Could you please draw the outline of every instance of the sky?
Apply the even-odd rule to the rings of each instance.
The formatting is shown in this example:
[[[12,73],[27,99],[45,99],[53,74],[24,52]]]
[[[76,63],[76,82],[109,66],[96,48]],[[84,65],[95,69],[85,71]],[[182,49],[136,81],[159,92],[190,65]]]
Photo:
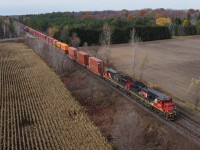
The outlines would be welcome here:
[[[120,10],[124,9],[131,10],[149,8],[155,9],[156,8],[161,8],[182,9],[190,9],[188,8],[200,9],[200,0],[70,0],[72,1],[66,0],[0,0],[0,15],[16,15],[31,14],[35,14],[51,12],[64,12],[69,11],[69,12],[73,11],[77,12],[78,11],[92,11],[99,10],[97,11],[106,10]]]

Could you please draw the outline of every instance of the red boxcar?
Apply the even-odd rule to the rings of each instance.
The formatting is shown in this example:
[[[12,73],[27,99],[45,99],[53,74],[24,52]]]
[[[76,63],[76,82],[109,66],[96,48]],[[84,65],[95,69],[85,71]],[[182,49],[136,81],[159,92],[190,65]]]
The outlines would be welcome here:
[[[53,40],[53,45],[56,45],[56,42],[58,42],[58,40],[54,39]]]
[[[68,49],[68,53],[70,58],[75,60],[77,56],[77,49],[73,47],[69,47]]]
[[[89,55],[86,53],[82,51],[78,51],[77,54],[77,62],[82,65],[86,67],[87,65],[88,67],[89,61]]]
[[[54,39],[50,37],[48,39],[48,43],[54,44],[53,43],[53,41]]]
[[[39,38],[41,37],[41,33],[37,31],[36,33],[36,37],[40,37]]]
[[[89,70],[98,75],[102,75],[103,73],[103,61],[95,57],[89,57]]]

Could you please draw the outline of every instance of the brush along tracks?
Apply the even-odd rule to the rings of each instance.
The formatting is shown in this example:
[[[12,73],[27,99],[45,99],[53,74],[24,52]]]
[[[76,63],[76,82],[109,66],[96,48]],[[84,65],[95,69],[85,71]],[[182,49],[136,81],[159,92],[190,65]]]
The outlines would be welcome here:
[[[128,100],[130,101],[142,109],[146,111],[150,114],[151,114],[156,118],[167,125],[180,134],[191,140],[197,144],[198,145],[200,145],[200,123],[190,114],[183,110],[183,108],[178,108],[178,114],[176,120],[172,121],[171,121],[164,119],[163,114],[160,113],[155,110],[153,110],[147,106],[145,105],[143,105],[143,101],[141,101],[141,99],[133,95],[127,94],[127,92],[121,89],[116,87],[116,85],[112,84],[113,83],[108,81],[110,80],[105,80],[94,74],[88,70],[86,70],[89,74],[93,76],[97,79],[104,83],[107,86],[111,88],[118,93],[123,96]],[[83,67],[77,64],[80,68],[84,68]]]
[[[173,121],[173,125],[177,127],[178,128],[179,128],[184,132],[182,133],[189,137],[192,137],[194,141],[198,144],[200,144],[200,122],[196,120],[197,119],[190,114],[189,116],[188,113],[181,109],[179,108],[180,109],[179,112],[178,117],[177,115],[177,119],[174,123]]]
[[[90,121],[84,111],[65,88],[58,77],[56,75],[32,50],[27,48],[23,43],[0,43],[0,149],[68,149],[111,149],[111,146],[107,142],[100,132]]]

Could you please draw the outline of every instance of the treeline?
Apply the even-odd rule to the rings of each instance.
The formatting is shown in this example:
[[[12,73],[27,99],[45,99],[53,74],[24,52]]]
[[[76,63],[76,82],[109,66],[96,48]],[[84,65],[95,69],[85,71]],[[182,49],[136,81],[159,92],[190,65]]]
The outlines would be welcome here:
[[[19,17],[19,21],[35,29],[45,33],[63,42],[71,43],[72,39],[76,36],[80,39],[80,43],[82,46],[85,41],[90,45],[93,44],[99,44],[99,39],[104,25],[107,24],[112,28],[112,34],[111,43],[125,43],[129,42],[130,36],[130,32],[134,27],[136,30],[136,34],[140,37],[142,41],[148,41],[155,40],[168,39],[172,36],[182,36],[200,34],[200,15],[199,11],[191,9],[185,12],[185,16],[181,18],[170,18],[166,15],[165,10],[160,9],[160,10],[153,14],[148,10],[143,10],[139,11],[139,15],[135,16],[127,11],[122,11],[119,16],[116,16],[111,18],[97,19],[92,17],[92,13],[84,12],[77,12],[51,13],[36,15],[28,15]]]
[[[15,34],[14,25],[14,20],[10,17],[0,16],[0,39],[8,38],[12,38],[16,36]]]
[[[184,36],[193,35],[200,34],[200,32],[198,32],[197,27],[193,25],[186,26],[180,25],[175,25],[173,24],[169,26],[170,33],[175,36]]]
[[[165,39],[170,39],[171,37],[171,35],[167,27],[153,26],[134,26],[135,29],[138,37],[140,37],[141,41],[149,41]],[[95,29],[97,30],[92,29],[76,28],[71,28],[73,29],[69,29],[68,35],[73,35],[73,33],[77,33],[78,36],[81,40],[80,44],[81,46],[85,43],[87,43],[89,45],[95,44],[96,45],[101,44],[99,43],[102,30],[103,29]],[[130,39],[130,34],[133,29],[133,27],[128,27],[124,29],[116,28],[112,29],[111,43],[116,44],[124,43],[128,43]],[[62,32],[57,32],[54,37],[60,41],[70,43],[70,39],[69,36],[67,36],[63,37]]]

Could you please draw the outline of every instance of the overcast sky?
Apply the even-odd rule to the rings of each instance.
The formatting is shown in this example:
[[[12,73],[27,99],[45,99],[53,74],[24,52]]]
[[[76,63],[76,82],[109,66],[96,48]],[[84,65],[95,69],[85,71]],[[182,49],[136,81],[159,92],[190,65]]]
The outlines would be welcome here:
[[[72,1],[66,0],[0,0],[0,15],[13,15],[30,14],[34,14],[50,12],[54,12],[61,11],[59,12],[72,11],[84,11],[105,10],[120,10],[124,9],[131,10],[147,8],[162,8],[183,9],[190,9],[188,8],[200,9],[200,0],[70,0]]]

